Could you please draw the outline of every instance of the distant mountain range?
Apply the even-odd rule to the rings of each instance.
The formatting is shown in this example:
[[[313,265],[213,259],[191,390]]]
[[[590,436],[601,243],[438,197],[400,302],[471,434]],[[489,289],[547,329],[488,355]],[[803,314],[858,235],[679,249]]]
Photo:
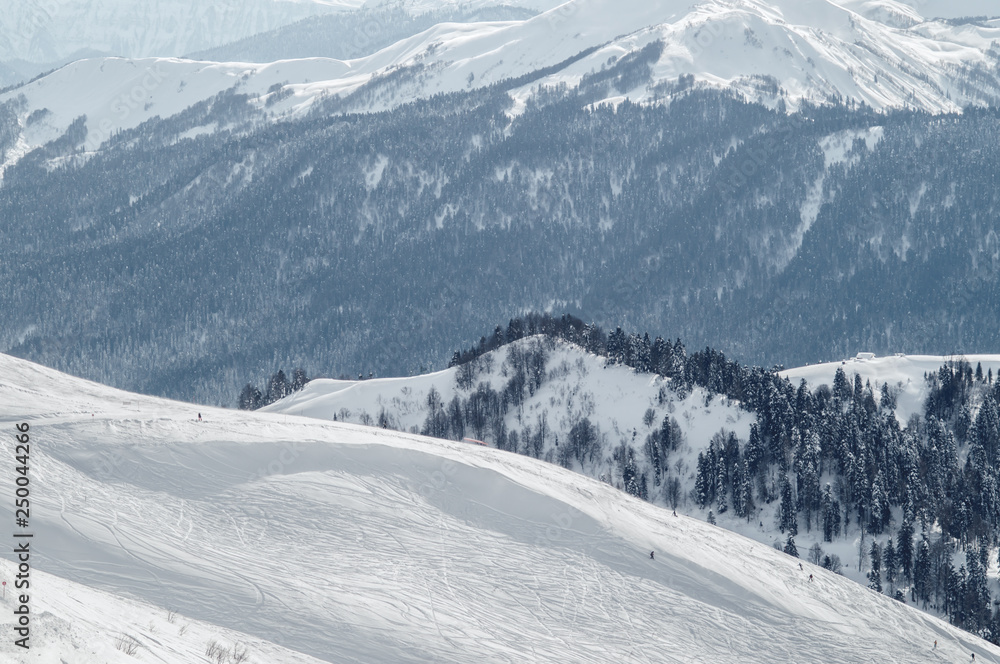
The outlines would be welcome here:
[[[539,72],[530,83],[510,91],[520,106],[532,96],[533,87],[574,86],[657,42],[665,45],[649,63],[649,75],[616,84],[605,100],[647,102],[669,98],[679,81],[736,91],[747,99],[793,110],[801,103],[863,103],[875,108],[915,108],[933,112],[956,111],[969,104],[994,104],[1000,97],[998,76],[1000,20],[927,21],[914,9],[891,0],[843,3],[851,10],[832,0],[745,2],[674,0],[659,3],[574,0],[531,17],[538,8],[490,7],[453,9],[417,14],[417,6],[397,6],[331,14],[329,5],[305,3],[284,14],[275,8],[287,4],[261,0],[259,9],[245,4],[224,11],[246,12],[254,27],[225,19],[197,21],[226,31],[224,35],[202,37],[170,21],[143,15],[133,19],[138,25],[160,25],[166,35],[134,33],[135,44],[105,44],[95,37],[78,47],[143,60],[94,60],[65,68],[16,92],[28,98],[24,113],[48,107],[54,130],[63,130],[79,115],[86,113],[91,130],[107,121],[113,129],[128,128],[153,115],[166,116],[239,84],[241,91],[262,92],[278,85],[284,99],[267,108],[278,118],[297,114],[319,97],[348,94],[371,81],[410,71],[410,79],[391,94],[360,98],[343,110],[377,111],[438,93],[475,89]],[[123,90],[131,94],[139,84],[143,110],[126,114],[111,110]],[[149,57],[186,54],[201,49],[198,59],[263,63],[296,59],[269,66],[233,63],[218,65]],[[262,33],[255,31],[296,17],[296,12],[327,12],[324,16]],[[87,92],[54,98],[44,91],[71,85],[86,80]],[[154,87],[141,83],[149,69],[172,84]],[[11,42],[9,60],[30,50]],[[225,10],[208,3],[198,11],[220,14]],[[68,57],[68,53],[53,51],[43,62]],[[111,31],[111,19],[100,24]],[[142,11],[155,12],[155,3]]]

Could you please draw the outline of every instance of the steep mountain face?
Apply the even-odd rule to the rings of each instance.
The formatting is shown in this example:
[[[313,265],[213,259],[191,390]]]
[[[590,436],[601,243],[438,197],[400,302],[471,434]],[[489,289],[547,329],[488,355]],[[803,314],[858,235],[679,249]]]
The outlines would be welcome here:
[[[32,626],[48,638],[30,652],[87,663],[133,661],[108,643],[113,627],[125,627],[142,648],[139,658],[156,655],[170,661],[200,661],[214,638],[226,650],[245,639],[256,662],[441,662],[544,660],[548,662],[731,662],[820,661],[833,663],[959,660],[1000,661],[1000,649],[970,634],[834,574],[708,524],[663,510],[562,468],[506,452],[366,427],[282,415],[203,409],[200,423],[192,406],[120,392],[4,356],[0,358],[0,419],[30,423],[32,482],[31,530],[41,546],[31,560],[34,569],[46,572],[32,598]],[[97,630],[78,636],[88,647],[81,657],[72,630],[85,605],[62,601],[55,591],[65,588],[92,607],[108,609]],[[0,647],[6,661],[26,661],[7,638]],[[5,610],[0,629],[10,636],[14,614]],[[0,490],[13,494],[13,475],[3,473]],[[0,516],[12,523],[12,504],[3,501]]]

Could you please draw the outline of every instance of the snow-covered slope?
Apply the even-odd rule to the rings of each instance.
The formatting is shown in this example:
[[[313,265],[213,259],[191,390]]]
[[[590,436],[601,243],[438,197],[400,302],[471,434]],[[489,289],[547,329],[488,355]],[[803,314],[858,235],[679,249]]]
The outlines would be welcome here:
[[[377,422],[382,411],[388,413],[391,427],[405,431],[420,432],[428,415],[428,393],[434,388],[445,407],[456,397],[468,398],[482,383],[501,394],[513,372],[510,360],[510,346],[522,352],[543,346],[547,351],[544,382],[526,398],[521,408],[511,408],[505,418],[507,432],[535,426],[543,416],[549,430],[549,441],[540,456],[556,458],[555,441],[566,440],[572,427],[585,417],[599,427],[610,447],[623,443],[635,447],[638,454],[649,431],[659,428],[665,416],[676,419],[683,433],[693,446],[694,457],[722,427],[746,440],[755,417],[719,396],[706,399],[707,393],[697,386],[690,394],[676,393],[669,380],[652,374],[640,374],[628,367],[611,364],[604,358],[589,354],[573,344],[539,337],[528,337],[480,357],[470,387],[463,389],[458,386],[459,367],[420,376],[353,381],[322,379],[310,381],[305,388],[261,410],[358,423]],[[686,471],[694,471],[692,459],[686,458]],[[647,411],[653,411],[650,425],[643,422]],[[491,432],[486,432],[487,443],[494,444]],[[594,467],[595,474],[607,469]]]
[[[622,443],[635,449],[640,470],[644,468],[643,447],[646,438],[667,416],[676,419],[686,443],[672,459],[683,487],[688,491],[694,487],[697,454],[707,449],[712,437],[723,428],[745,441],[756,417],[719,396],[706,400],[707,392],[696,386],[690,394],[677,393],[669,380],[613,364],[565,342],[545,342],[538,337],[514,342],[522,350],[544,342],[551,344],[545,371],[547,377],[538,390],[527,398],[522,409],[511,409],[504,418],[507,432],[534,426],[543,415],[549,429],[550,440],[540,456],[553,461],[559,457],[555,441],[566,441],[572,427],[586,416],[604,435],[604,453]],[[457,386],[458,368],[411,377],[358,380],[314,379],[303,389],[261,410],[358,423],[376,423],[384,412],[391,428],[415,432],[423,430],[429,411],[427,395],[433,387],[445,406],[454,398],[467,399],[481,382],[500,393],[512,373],[506,346],[481,358],[472,386],[463,390]],[[811,390],[824,384],[832,387],[837,369],[842,368],[852,385],[856,373],[877,391],[886,383],[897,397],[897,418],[904,426],[911,416],[922,414],[928,391],[925,375],[936,373],[945,363],[962,359],[1000,378],[1000,355],[933,356],[902,355],[846,360],[789,369],[780,373],[796,386],[803,378]],[[595,477],[602,475],[616,481],[610,457],[591,467],[577,469]],[[769,527],[761,532],[745,532],[766,542],[774,536]],[[666,497],[654,492],[649,499],[656,504],[667,505]],[[644,422],[647,410],[652,410],[652,419]],[[739,523],[727,524],[740,530]],[[488,444],[496,442],[486,434]]]
[[[236,658],[222,660],[236,662],[245,652],[247,662],[282,664],[319,664],[320,660],[235,631],[191,619],[172,610],[133,600],[34,569],[30,573],[30,611],[33,616],[27,651],[14,643],[23,636],[14,632],[10,617],[21,605],[11,587],[18,570],[13,562],[0,559],[0,577],[7,581],[7,594],[0,602],[4,619],[0,619],[0,661],[11,664],[72,662],[76,664],[124,664],[138,662],[219,663],[205,652],[212,643]]]
[[[942,622],[815,567],[801,572],[795,559],[727,532],[629,498],[613,488],[556,467],[499,451],[398,433],[286,416],[203,409],[200,423],[194,406],[122,393],[7,357],[0,357],[0,420],[31,423],[32,529],[36,569],[160,607],[174,607],[185,621],[200,619],[333,662],[442,661],[886,662],[963,661],[1000,661],[1000,650]],[[35,612],[35,651],[88,662],[75,656],[69,627],[45,628],[57,620]],[[173,629],[139,606],[127,615],[109,611],[104,629],[131,630],[150,619],[150,637],[174,643]],[[63,590],[42,576],[32,606],[68,621],[82,609],[48,594]],[[69,587],[83,602],[119,606],[113,599]],[[0,492],[12,496],[12,473],[3,471]],[[192,649],[169,661],[206,661]],[[12,524],[10,501],[1,502],[0,519]],[[142,648],[134,661],[164,661]]]
[[[219,46],[319,15],[356,10],[366,5],[365,0],[214,0],[199,2],[188,0],[147,0],[143,2],[122,0],[11,0],[0,17],[0,61],[17,60],[40,63],[61,60],[83,52],[94,52],[123,57],[180,56],[196,51]],[[394,4],[413,14],[453,7],[472,8],[502,4],[535,10],[548,9],[559,3],[554,0],[508,0],[502,3],[485,0],[408,0]]]
[[[400,41],[372,55],[349,61],[306,59],[265,65],[200,63],[174,59],[92,60],[65,67],[34,83],[0,97],[0,104],[23,93],[22,125],[32,113],[48,108],[47,127],[24,137],[26,150],[62,133],[73,120],[86,112],[92,142],[159,114],[162,118],[197,100],[204,99],[239,84],[241,92],[265,92],[274,84],[284,87],[279,102],[265,108],[272,117],[298,116],[322,95],[346,95],[375,79],[373,93],[355,99],[345,110],[381,110],[436,93],[472,89],[552,67],[548,74],[512,93],[522,103],[540,85],[580,85],[586,75],[599,72],[659,40],[664,46],[659,56],[634,66],[629,76],[618,78],[605,92],[607,101],[651,101],[669,97],[681,76],[692,76],[696,84],[733,89],[754,100],[796,108],[803,99],[818,103],[852,100],[880,108],[909,106],[933,111],[957,111],[965,105],[1000,101],[1000,83],[996,78],[998,55],[991,45],[1000,39],[1000,23],[957,25],[926,21],[915,8],[890,1],[847,4],[850,10],[830,0],[675,0],[653,3],[637,0],[572,0],[526,20],[476,23],[444,23]],[[169,49],[151,46],[116,50],[137,54],[161,53]],[[300,11],[323,11],[329,6],[304,3]],[[228,25],[227,20],[212,20],[206,25]]]
[[[824,384],[832,387],[837,368],[843,369],[848,379],[852,381],[855,374],[860,374],[862,381],[869,382],[876,391],[885,383],[897,393],[897,418],[904,424],[914,414],[922,414],[928,392],[925,375],[936,373],[945,363],[962,360],[967,361],[974,370],[980,364],[984,375],[991,371],[994,377],[1000,377],[1000,354],[974,354],[958,356],[899,355],[861,359],[867,356],[863,354],[853,358],[836,362],[824,363],[789,369],[780,373],[797,385],[804,378],[811,390]]]
[[[72,122],[81,116],[87,117],[87,150],[96,149],[115,132],[135,127],[153,117],[170,117],[195,104],[234,87],[241,93],[261,95],[260,106],[265,108],[269,87],[290,80],[306,81],[350,78],[350,63],[326,59],[314,59],[258,65],[242,63],[218,63],[162,58],[133,59],[117,58],[80,59],[0,99],[14,99],[23,93],[29,102],[23,109],[24,121],[18,148],[10,159],[15,160],[27,152],[63,135]],[[315,98],[311,97],[300,99],[293,98],[281,106],[287,111],[305,110]],[[40,112],[40,120],[28,122],[27,117],[34,112]]]

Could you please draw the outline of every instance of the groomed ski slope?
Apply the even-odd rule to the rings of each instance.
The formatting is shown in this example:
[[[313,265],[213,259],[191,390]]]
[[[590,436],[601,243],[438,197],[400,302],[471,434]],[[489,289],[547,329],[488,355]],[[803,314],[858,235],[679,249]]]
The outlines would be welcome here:
[[[17,572],[14,563],[0,559],[0,576],[8,580],[6,597],[0,601],[0,662],[9,663],[133,664],[138,661],[175,663],[216,661],[204,655],[208,645],[213,642],[230,653],[247,653],[246,662],[274,664],[321,664],[319,660],[231,630],[189,619],[169,610],[125,598],[36,570],[31,571],[31,646],[27,654],[13,642],[22,637],[14,632],[9,616],[19,606],[11,589],[11,579]],[[135,654],[128,654],[128,644],[135,644]]]
[[[331,662],[921,662],[1000,661],[1000,650],[943,622],[838,577],[742,537],[635,500],[610,487],[549,464],[500,451],[393,432],[282,415],[203,409],[190,405],[131,395],[0,355],[0,430],[22,420],[31,423],[32,530],[36,569],[157,606],[175,608],[185,620],[203,620]],[[13,496],[13,460],[0,467],[0,496]],[[32,601],[37,609],[55,603],[41,583]],[[0,522],[14,526],[10,499],[0,499]],[[132,661],[165,661],[142,649]],[[10,661],[11,645],[0,642],[0,659]],[[5,634],[12,615],[4,610],[0,634]],[[209,661],[195,648],[187,661]],[[248,661],[309,661],[256,657]]]

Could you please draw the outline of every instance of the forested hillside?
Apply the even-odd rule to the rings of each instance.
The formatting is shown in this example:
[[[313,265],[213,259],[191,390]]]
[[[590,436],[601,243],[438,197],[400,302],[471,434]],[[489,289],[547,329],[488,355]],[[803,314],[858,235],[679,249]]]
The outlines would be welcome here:
[[[251,372],[262,379],[278,366],[303,366],[318,374],[405,374],[446,361],[452,347],[511,312],[559,307],[601,324],[676,331],[694,346],[720,346],[747,363],[794,365],[848,355],[856,351],[967,352],[997,343],[999,242],[995,229],[1000,119],[992,110],[940,117],[902,111],[883,114],[860,108],[810,108],[790,116],[713,91],[689,90],[667,105],[590,105],[648,67],[640,53],[588,81],[579,91],[541,94],[516,116],[504,88],[438,97],[375,115],[330,115],[358,98],[331,99],[306,119],[267,126],[254,123],[261,112],[252,98],[232,90],[169,120],[153,120],[109,140],[99,152],[79,155],[87,127],[78,122],[64,138],[7,168],[0,191],[0,236],[17,260],[0,265],[0,309],[11,314],[0,345],[14,354],[134,390],[226,403]],[[355,94],[385,94],[405,82],[386,78]],[[229,127],[206,135],[199,127]]]

